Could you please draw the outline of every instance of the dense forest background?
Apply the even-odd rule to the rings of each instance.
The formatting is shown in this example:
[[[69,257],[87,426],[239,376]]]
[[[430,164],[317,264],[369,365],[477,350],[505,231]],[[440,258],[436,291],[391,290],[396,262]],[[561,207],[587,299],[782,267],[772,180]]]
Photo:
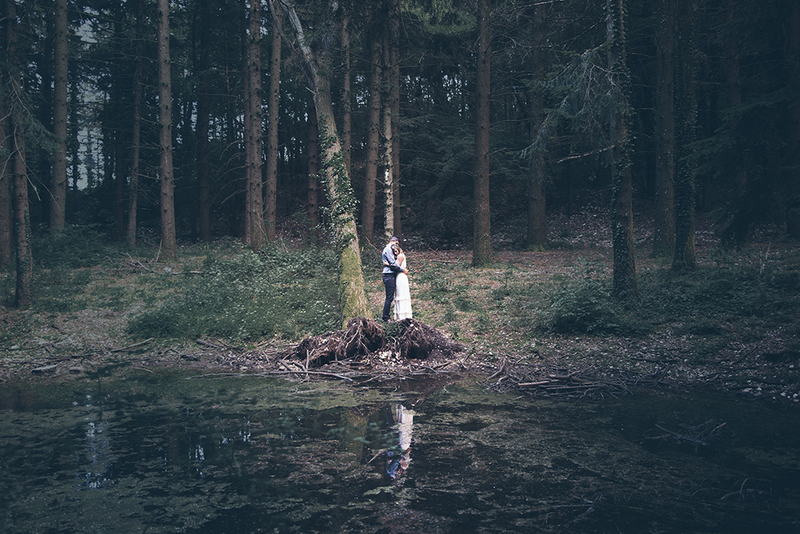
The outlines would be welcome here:
[[[759,223],[779,224],[791,239],[800,237],[800,3],[790,0],[561,0],[409,0],[314,2],[223,0],[3,0],[2,176],[0,180],[0,261],[23,270],[37,262],[26,247],[30,236],[70,228],[92,229],[120,243],[147,240],[170,252],[170,233],[178,243],[233,236],[256,248],[288,231],[310,236],[333,213],[321,174],[330,140],[320,131],[314,97],[327,89],[344,151],[343,161],[357,203],[350,204],[362,243],[380,243],[387,231],[412,238],[417,246],[534,250],[548,246],[547,213],[563,212],[568,217],[589,202],[609,207],[615,242],[615,270],[624,271],[626,230],[632,209],[652,216],[654,233],[635,242],[679,266],[691,266],[695,209],[711,215],[724,242],[740,246]],[[330,87],[314,85],[301,49],[311,48]]]

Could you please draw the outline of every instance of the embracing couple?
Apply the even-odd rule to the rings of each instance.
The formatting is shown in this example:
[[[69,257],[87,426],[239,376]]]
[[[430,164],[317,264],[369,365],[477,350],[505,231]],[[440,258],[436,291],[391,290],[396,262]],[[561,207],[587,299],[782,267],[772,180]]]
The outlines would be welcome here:
[[[383,272],[382,276],[385,287],[386,296],[382,316],[383,322],[388,322],[390,318],[390,312],[392,301],[394,301],[394,320],[412,319],[412,313],[408,275],[408,269],[406,263],[406,257],[399,245],[399,241],[396,236],[392,236],[382,253],[383,267]]]

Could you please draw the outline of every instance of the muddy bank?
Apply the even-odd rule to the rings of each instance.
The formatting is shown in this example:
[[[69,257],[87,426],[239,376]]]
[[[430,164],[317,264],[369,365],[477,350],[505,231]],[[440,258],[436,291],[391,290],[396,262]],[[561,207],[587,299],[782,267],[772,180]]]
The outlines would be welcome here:
[[[800,406],[800,355],[775,338],[771,344],[763,341],[721,351],[717,359],[699,364],[688,358],[689,340],[674,340],[669,349],[664,349],[662,341],[654,338],[634,339],[606,337],[602,339],[552,337],[539,344],[530,355],[509,354],[487,354],[474,345],[456,343],[424,323],[386,325],[362,319],[353,321],[349,329],[305,339],[299,343],[266,342],[250,348],[216,339],[202,339],[165,345],[149,340],[108,348],[100,347],[84,352],[60,355],[46,353],[32,358],[20,351],[16,357],[13,351],[0,361],[0,381],[56,381],[119,375],[130,371],[145,372],[166,368],[195,371],[199,374],[259,375],[282,375],[291,380],[330,380],[376,384],[417,377],[476,376],[489,388],[496,391],[514,391],[531,396],[569,398],[623,396],[642,389],[663,388],[673,391],[700,389],[789,406]]]

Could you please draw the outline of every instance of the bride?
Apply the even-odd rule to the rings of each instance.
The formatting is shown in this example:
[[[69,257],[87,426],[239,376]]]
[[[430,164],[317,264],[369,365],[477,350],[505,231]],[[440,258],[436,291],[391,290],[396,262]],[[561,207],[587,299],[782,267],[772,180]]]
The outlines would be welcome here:
[[[412,312],[410,292],[408,276],[402,271],[396,275],[396,290],[394,304],[394,317],[396,321],[412,318]],[[406,257],[399,245],[395,242],[392,247],[396,257],[397,264],[401,266],[405,271],[406,267]]]

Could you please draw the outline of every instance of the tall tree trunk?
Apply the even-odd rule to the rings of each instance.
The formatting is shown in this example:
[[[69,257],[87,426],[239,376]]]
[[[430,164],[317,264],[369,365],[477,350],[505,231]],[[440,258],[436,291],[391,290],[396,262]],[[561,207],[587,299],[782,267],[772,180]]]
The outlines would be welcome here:
[[[316,228],[320,224],[319,201],[319,182],[317,176],[320,170],[319,128],[316,110],[312,102],[309,106],[308,111],[308,153],[307,172],[308,176],[307,181],[307,211],[312,227]]]
[[[544,167],[544,152],[535,149],[531,155],[528,189],[528,205],[526,243],[526,250],[540,250],[546,245],[547,239],[546,210],[546,199]],[[540,48],[546,40],[547,6],[541,5],[535,7],[534,34],[534,44],[531,60],[537,80],[543,79],[544,67],[541,57]],[[533,87],[530,94],[531,114],[531,144],[533,145],[544,120],[544,96],[541,89]]]
[[[395,233],[395,222],[394,218],[395,210],[393,161],[392,150],[393,146],[392,129],[393,118],[390,100],[391,88],[391,71],[388,32],[384,32],[383,45],[383,68],[386,91],[383,108],[383,137],[384,141],[383,162],[383,185],[385,202],[384,207],[384,234],[387,238]]]
[[[528,204],[526,244],[526,250],[541,250],[546,245],[547,239],[545,182],[544,169],[544,154],[539,151],[532,151],[530,163],[530,174],[528,186]],[[532,110],[531,127],[532,144],[543,121],[543,96],[537,88],[531,91],[531,104]]]
[[[734,32],[730,32],[724,44],[725,54],[725,63],[726,81],[728,96],[728,103],[731,108],[738,108],[742,103],[742,91],[740,77],[740,50],[739,37]],[[747,178],[746,167],[742,158],[735,162],[734,177],[734,192],[738,198],[746,194],[747,186]],[[725,7],[726,24],[730,25],[734,24],[737,14],[737,0],[726,0]],[[742,117],[737,113],[733,113],[728,127],[734,138],[738,136],[737,131]]]
[[[265,223],[266,239],[271,242],[276,239],[277,219],[278,149],[279,119],[280,85],[282,42],[278,27],[280,20],[273,17],[274,23],[270,31],[271,36],[270,83],[268,101],[267,163],[265,182]]]
[[[489,192],[490,186],[489,143],[490,113],[490,79],[491,67],[490,0],[480,0],[478,16],[479,38],[477,61],[477,109],[475,142],[476,158],[476,172],[474,188],[474,238],[472,263],[474,267],[484,267],[491,264],[490,207]]]
[[[342,142],[344,153],[344,161],[348,176],[352,176],[351,167],[352,122],[351,59],[351,53],[350,32],[349,25],[350,17],[346,14],[343,18],[341,30],[341,51],[343,67],[342,84]]]
[[[659,0],[656,4],[656,24],[655,31],[656,53],[656,74],[655,157],[655,208],[653,250],[652,254],[654,258],[670,259],[674,256],[675,242],[674,207],[674,151],[675,147],[674,128],[674,69],[673,65],[675,0]]]
[[[12,251],[12,210],[11,183],[13,179],[13,165],[12,156],[13,142],[10,136],[11,129],[9,123],[5,95],[0,95],[0,268],[5,268],[11,265]],[[6,88],[7,73],[0,70],[0,88]]]
[[[335,243],[339,252],[339,273],[338,284],[344,327],[351,318],[369,316],[369,302],[366,296],[359,242],[354,214],[355,198],[344,162],[343,151],[337,129],[333,110],[329,75],[330,71],[330,50],[323,48],[316,54],[308,45],[302,25],[294,9],[290,8],[288,15],[293,27],[299,47],[298,51],[307,75],[310,89],[313,95],[323,149],[324,173]],[[271,4],[276,0],[269,0]]]
[[[141,142],[140,144],[141,121],[143,53],[144,15],[144,0],[137,0],[135,8],[137,14],[134,76],[133,81],[133,119],[131,144],[132,156],[128,198],[128,210],[127,241],[129,246],[133,247],[136,243],[138,200],[139,170]]]
[[[367,123],[367,147],[364,191],[361,216],[363,237],[369,243],[374,242],[374,235],[376,200],[376,185],[380,151],[380,120],[381,98],[381,78],[382,74],[381,61],[381,44],[377,35],[372,42],[371,55],[368,114]]]
[[[262,71],[261,58],[261,0],[250,0],[249,64],[248,72],[249,108],[250,119],[249,123],[250,129],[249,141],[250,145],[248,166],[249,170],[248,175],[250,236],[250,246],[255,250],[260,250],[263,246],[265,238],[263,208],[262,183],[263,133],[262,89],[261,76]]]
[[[159,114],[160,174],[161,250],[164,257],[168,259],[174,259],[177,252],[174,201],[174,177],[173,172],[172,141],[171,66],[169,44],[169,0],[158,0],[158,19],[157,40],[158,44]]]
[[[125,236],[125,221],[124,212],[125,208],[124,195],[127,182],[123,168],[125,149],[122,139],[122,134],[126,116],[123,104],[122,69],[120,62],[123,54],[119,53],[111,68],[111,106],[114,111],[112,122],[113,133],[109,134],[109,138],[113,136],[113,166],[112,170],[114,187],[114,205],[115,239],[120,240]],[[114,29],[114,42],[121,43],[123,39],[122,22],[124,15],[122,7],[120,5],[115,14]]]
[[[675,252],[672,264],[674,270],[692,269],[696,267],[695,235],[694,221],[695,215],[695,164],[690,147],[695,140],[696,104],[694,73],[694,0],[677,0],[676,9],[675,86],[675,128],[676,132],[675,181]]]
[[[607,39],[610,44],[608,54],[609,75],[618,77],[624,100],[621,109],[614,110],[611,120],[611,137],[614,147],[612,154],[612,214],[613,278],[613,292],[616,297],[623,298],[635,296],[637,291],[636,280],[633,235],[631,162],[628,124],[629,109],[628,98],[628,76],[626,62],[625,29],[624,21],[625,7],[625,0],[607,0]]]
[[[124,116],[121,98],[115,102],[114,106],[117,110],[117,127],[114,133],[114,153],[113,168],[115,192],[114,201],[115,229],[115,240],[122,240],[125,235],[125,192],[127,184],[125,164],[125,154],[126,148],[123,142],[123,137],[122,132],[126,130],[122,126],[124,121],[120,119]]]
[[[17,50],[17,21],[15,0],[5,0],[5,13],[6,49],[9,73],[4,80],[6,84],[2,95],[7,99],[7,110],[9,114],[10,137],[13,179],[13,221],[17,260],[16,265],[16,282],[15,307],[22,309],[28,308],[34,303],[33,273],[33,261],[29,245],[31,228],[28,195],[28,181],[25,157],[25,106],[22,93],[20,60]]]
[[[402,241],[402,228],[400,190],[400,137],[399,133],[400,103],[400,77],[399,54],[400,25],[401,9],[400,0],[390,0],[389,7],[388,30],[390,51],[389,101],[387,105],[391,107],[392,122],[391,131],[391,156],[393,197],[393,220],[394,234]]]
[[[24,138],[25,133],[23,113],[21,109],[12,109],[13,138],[14,206],[14,222],[17,259],[17,274],[16,283],[15,306],[21,309],[29,308],[34,303],[33,272],[33,260],[30,248],[30,237],[31,227],[28,194],[28,180],[26,168]],[[16,105],[22,104],[17,100]]]
[[[203,0],[199,6],[201,25],[199,39],[199,68],[200,72],[197,102],[197,128],[196,132],[197,144],[197,167],[199,228],[200,240],[207,242],[211,242],[210,173],[209,150],[209,128],[210,112],[209,108],[210,92],[210,70],[208,33],[211,29],[209,22],[210,15],[208,1]]]
[[[69,138],[72,142],[67,145],[71,156],[71,165],[72,191],[78,191],[78,183],[80,176],[80,160],[79,153],[80,145],[77,141],[80,126],[78,117],[79,99],[78,95],[79,91],[79,83],[73,80],[71,83],[72,89],[69,94],[70,103],[69,108]]]
[[[789,75],[789,83],[795,96],[789,107],[789,149],[787,153],[790,155],[789,164],[790,173],[788,180],[791,188],[789,192],[791,199],[788,203],[786,217],[786,228],[788,236],[795,239],[800,239],[800,186],[797,179],[798,168],[800,168],[800,3],[794,2],[791,8],[788,23],[788,40],[786,50]]]
[[[250,174],[251,170],[250,162],[252,158],[251,151],[253,147],[250,138],[252,133],[251,122],[252,118],[250,101],[252,94],[249,88],[250,83],[249,46],[249,16],[244,16],[242,23],[242,36],[241,43],[243,100],[242,98],[244,163],[243,187],[245,196],[243,213],[244,217],[243,232],[243,241],[249,245],[251,241],[251,235],[252,225],[250,220],[251,210],[251,190],[250,186],[251,180]],[[243,11],[249,14],[248,0],[242,0]]]
[[[53,112],[53,120],[54,134],[57,140],[57,147],[53,155],[53,172],[51,189],[50,226],[51,230],[63,228],[65,221],[66,197],[67,182],[66,165],[67,109],[68,59],[68,43],[67,0],[55,0],[55,70]]]

